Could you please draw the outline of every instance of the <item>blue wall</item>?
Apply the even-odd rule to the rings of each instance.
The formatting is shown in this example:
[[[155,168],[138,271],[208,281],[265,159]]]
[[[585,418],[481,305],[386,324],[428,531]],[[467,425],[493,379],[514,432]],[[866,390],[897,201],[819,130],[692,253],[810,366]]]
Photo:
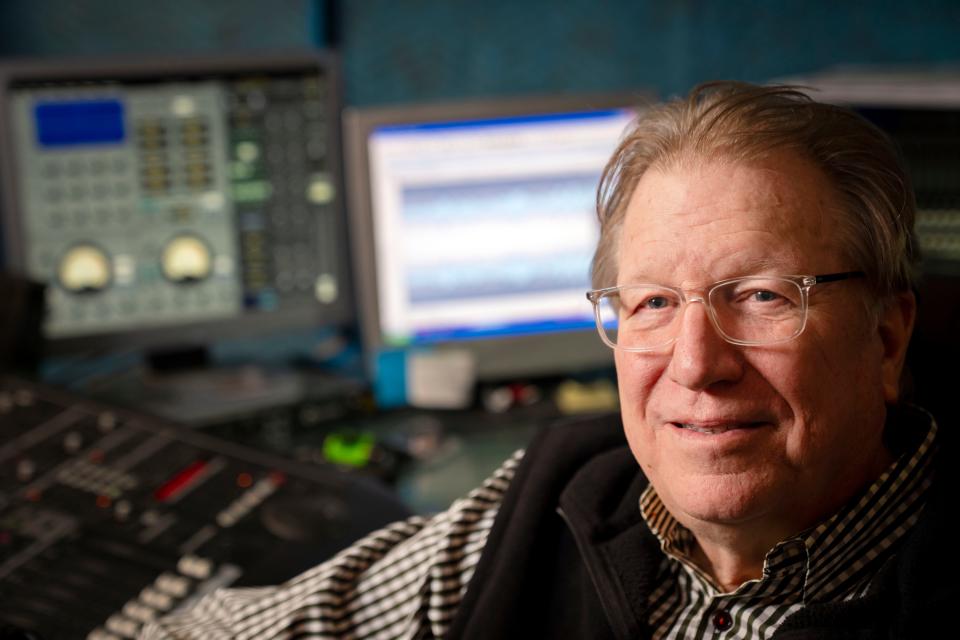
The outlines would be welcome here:
[[[315,40],[313,14],[316,4],[310,0],[1,0],[0,5],[0,55],[55,56],[93,55],[98,56],[152,54],[183,52],[286,49],[312,46]]]
[[[721,77],[761,81],[838,64],[919,64],[960,62],[960,3],[955,0],[915,0],[911,2],[812,0],[747,0],[720,2],[686,0],[298,0],[83,0],[6,0],[0,4],[0,55],[131,55],[167,52],[240,51],[304,48],[333,41],[343,51],[347,102],[360,105],[492,95],[616,90],[649,87],[664,95],[683,92],[699,81]]]
[[[663,95],[684,92],[701,80],[731,78],[759,81],[842,63],[916,63],[960,61],[960,1],[918,0],[911,3],[810,0],[671,1],[603,0],[447,2],[440,0],[397,2],[387,0],[345,2],[343,32],[348,98],[358,104],[521,92],[543,93],[652,87]]]

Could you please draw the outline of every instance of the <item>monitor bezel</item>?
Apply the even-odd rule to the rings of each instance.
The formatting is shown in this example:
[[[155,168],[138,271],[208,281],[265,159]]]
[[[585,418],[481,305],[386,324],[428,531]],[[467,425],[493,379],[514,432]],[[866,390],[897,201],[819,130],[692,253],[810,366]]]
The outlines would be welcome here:
[[[379,318],[378,284],[369,162],[367,141],[374,131],[382,127],[423,123],[453,122],[630,108],[639,113],[656,100],[651,92],[639,91],[602,94],[510,97],[423,103],[346,109],[344,113],[344,158],[347,180],[347,201],[353,261],[352,269],[357,299],[362,346],[369,375],[375,379],[377,366],[376,356],[385,346]],[[470,352],[474,358],[478,380],[489,381],[558,376],[609,369],[613,364],[612,352],[599,338],[595,329],[591,329],[431,343],[427,348],[435,350],[453,349]]]
[[[297,50],[281,52],[152,56],[135,59],[123,59],[95,57],[62,59],[11,59],[0,61],[0,230],[2,234],[4,270],[25,277],[25,249],[21,241],[23,232],[17,212],[19,200],[18,175],[11,131],[10,94],[13,87],[26,83],[92,81],[143,82],[184,80],[276,73],[318,72],[328,78],[328,105],[331,116],[326,132],[330,143],[330,170],[338,196],[335,203],[337,246],[344,248],[335,258],[340,280],[340,296],[332,303],[319,302],[277,312],[243,312],[230,317],[45,340],[45,355],[52,356],[88,353],[108,353],[119,350],[177,349],[182,346],[209,345],[219,341],[249,338],[275,333],[348,326],[356,319],[349,269],[348,241],[344,199],[343,160],[341,150],[343,91],[339,56],[330,50]]]

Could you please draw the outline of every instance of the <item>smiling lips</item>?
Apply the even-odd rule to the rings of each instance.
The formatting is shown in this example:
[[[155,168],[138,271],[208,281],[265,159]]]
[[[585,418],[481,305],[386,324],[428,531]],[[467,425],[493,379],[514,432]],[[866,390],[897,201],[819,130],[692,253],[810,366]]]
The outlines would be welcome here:
[[[684,422],[672,422],[671,424],[676,427],[681,429],[709,435],[718,435],[729,431],[743,429],[752,429],[768,423],[758,421],[748,422],[725,422],[692,423]]]

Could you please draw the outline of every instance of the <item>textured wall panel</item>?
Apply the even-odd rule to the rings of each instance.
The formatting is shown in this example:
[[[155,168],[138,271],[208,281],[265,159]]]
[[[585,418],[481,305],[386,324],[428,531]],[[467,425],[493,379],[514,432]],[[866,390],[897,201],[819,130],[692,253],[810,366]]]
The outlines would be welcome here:
[[[687,0],[486,0],[478,3],[461,0],[343,0],[341,10],[348,102],[359,105],[488,95],[615,90],[650,86],[665,94],[682,92],[705,79],[730,78],[759,81],[842,63],[894,64],[960,61],[960,3],[949,0],[917,0],[911,3],[817,0],[757,0],[714,2]]]
[[[332,27],[344,55],[347,102],[362,105],[494,95],[596,91],[651,87],[665,94],[683,92],[696,82],[720,77],[760,81],[843,63],[901,64],[960,61],[960,3],[955,0],[915,0],[911,3],[819,0],[732,0],[727,2],[686,0],[193,0],[84,0],[5,0],[0,3],[0,55],[134,54],[203,51],[239,51],[298,48],[325,44],[327,28]]]
[[[216,51],[247,51],[253,49],[288,49],[314,46],[316,38],[312,0],[123,0],[4,0],[0,5],[0,53],[8,55],[30,55],[57,56],[83,54],[95,55]]]

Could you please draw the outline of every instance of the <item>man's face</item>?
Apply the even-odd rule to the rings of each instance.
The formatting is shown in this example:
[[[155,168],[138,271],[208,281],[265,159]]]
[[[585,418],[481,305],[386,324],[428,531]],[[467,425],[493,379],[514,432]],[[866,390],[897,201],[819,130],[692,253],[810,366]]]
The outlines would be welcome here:
[[[749,525],[784,538],[826,517],[890,463],[881,441],[886,399],[891,401],[896,382],[880,322],[865,309],[863,281],[849,280],[815,286],[810,293],[808,322],[803,333],[792,341],[775,345],[746,347],[726,343],[711,325],[704,305],[694,302],[686,308],[679,337],[671,347],[648,353],[615,352],[625,430],[633,453],[668,509],[680,522],[696,532],[699,523]],[[812,165],[784,151],[754,165],[713,160],[687,164],[684,168],[649,171],[642,177],[629,203],[619,246],[619,284],[659,283],[702,294],[707,286],[721,279],[753,274],[816,275],[856,269],[843,256],[835,234],[842,213],[838,199],[825,177]]]

